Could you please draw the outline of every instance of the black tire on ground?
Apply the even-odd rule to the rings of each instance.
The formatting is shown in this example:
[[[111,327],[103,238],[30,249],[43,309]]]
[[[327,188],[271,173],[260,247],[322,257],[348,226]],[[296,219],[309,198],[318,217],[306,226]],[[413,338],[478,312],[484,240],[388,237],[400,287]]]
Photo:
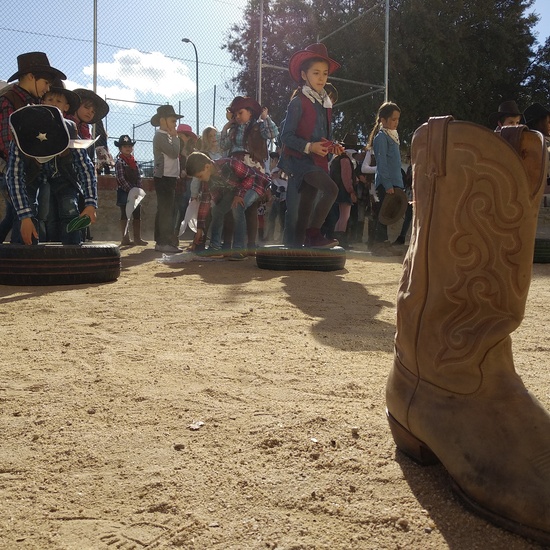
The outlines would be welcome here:
[[[550,263],[550,239],[536,238],[535,241],[534,254],[533,263]]]
[[[278,270],[302,270],[331,271],[340,270],[344,268],[346,260],[346,252],[342,247],[324,248],[307,248],[299,249],[289,248],[282,246],[267,246],[256,251],[256,262],[258,267],[263,269]]]
[[[117,245],[111,244],[86,244],[80,245],[40,244],[35,246],[15,245],[0,245],[0,284],[7,285],[33,285],[37,286],[52,285],[65,285],[97,283],[102,283],[115,280],[119,277],[121,268],[120,251]]]

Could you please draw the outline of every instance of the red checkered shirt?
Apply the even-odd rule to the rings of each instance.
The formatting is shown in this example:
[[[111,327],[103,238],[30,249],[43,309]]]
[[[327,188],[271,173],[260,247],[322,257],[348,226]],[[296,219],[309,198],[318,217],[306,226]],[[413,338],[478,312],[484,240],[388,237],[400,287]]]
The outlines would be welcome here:
[[[267,188],[270,184],[271,180],[269,176],[255,169],[248,166],[241,161],[234,158],[223,158],[213,162],[217,169],[217,175],[213,175],[209,183],[202,182],[201,197],[197,221],[197,227],[200,229],[205,229],[206,219],[210,210],[211,201],[217,202],[225,190],[230,189],[235,190],[235,196],[243,197],[249,189],[253,189],[261,198],[265,193]]]

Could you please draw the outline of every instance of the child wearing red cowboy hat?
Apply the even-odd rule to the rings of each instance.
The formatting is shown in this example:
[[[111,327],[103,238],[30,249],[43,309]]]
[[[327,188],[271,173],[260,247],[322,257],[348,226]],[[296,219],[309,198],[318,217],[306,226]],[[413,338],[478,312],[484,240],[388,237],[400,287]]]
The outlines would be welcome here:
[[[268,157],[267,141],[275,139],[278,135],[278,128],[268,115],[268,108],[262,108],[257,101],[250,97],[236,96],[227,110],[228,121],[221,131],[220,148],[230,157],[235,158],[256,169],[265,172],[265,163]],[[246,216],[248,248],[252,250],[256,248],[256,237],[258,230],[258,218],[257,211],[259,202],[244,205]]]
[[[227,151],[227,157],[235,157],[253,167],[264,171],[264,163],[268,157],[268,153],[266,141],[275,139],[278,135],[278,129],[274,122],[269,117],[267,108],[262,108],[258,102],[250,97],[236,96],[227,110],[228,122],[222,127],[220,146],[223,151]]]
[[[295,52],[289,60],[289,71],[292,79],[299,84],[289,104],[280,138],[283,145],[279,167],[289,175],[288,187],[296,186],[300,194],[299,205],[291,205],[287,204],[287,208],[298,208],[294,239],[294,246],[329,247],[339,244],[336,239],[328,239],[323,236],[320,229],[338,194],[338,187],[328,174],[328,153],[340,154],[344,149],[331,141],[331,126],[332,104],[325,87],[329,75],[339,68],[340,64],[330,58],[324,44],[312,44],[305,49]]]

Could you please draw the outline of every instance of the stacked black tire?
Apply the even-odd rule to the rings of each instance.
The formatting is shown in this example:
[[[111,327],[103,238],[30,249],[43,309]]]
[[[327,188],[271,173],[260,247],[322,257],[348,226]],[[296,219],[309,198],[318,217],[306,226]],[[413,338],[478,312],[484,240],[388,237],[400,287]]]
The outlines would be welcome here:
[[[258,267],[263,269],[278,270],[302,270],[331,271],[340,270],[344,268],[346,260],[346,253],[344,249],[338,246],[330,248],[290,248],[282,246],[267,246],[256,251],[256,262]]]
[[[103,283],[115,280],[119,277],[121,268],[120,251],[117,245],[111,244],[86,244],[80,245],[40,244],[35,246],[15,245],[0,245],[0,284],[7,285],[31,285],[35,286],[50,285],[68,285],[98,283]]]

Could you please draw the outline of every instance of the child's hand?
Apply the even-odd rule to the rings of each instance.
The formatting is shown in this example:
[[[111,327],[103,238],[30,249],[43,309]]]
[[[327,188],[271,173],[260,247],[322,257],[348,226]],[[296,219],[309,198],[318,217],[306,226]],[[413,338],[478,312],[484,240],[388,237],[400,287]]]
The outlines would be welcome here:
[[[327,155],[329,153],[329,149],[328,148],[325,144],[327,142],[320,141],[322,142],[312,142],[310,148],[310,152],[311,152],[323,157]]]
[[[32,245],[32,238],[38,239],[38,234],[34,225],[32,218],[25,218],[21,220],[20,231],[22,239],[25,245]]]
[[[335,143],[331,151],[330,152],[336,155],[340,155],[344,153],[345,152],[345,148],[340,144],[339,143]]]
[[[81,217],[85,215],[89,215],[92,224],[96,223],[97,217],[96,212],[96,208],[93,206],[89,205],[84,208],[79,217]]]
[[[239,196],[235,196],[233,199],[232,204],[232,209],[237,207],[239,205],[243,207],[243,209],[245,205],[244,200],[243,198]]]
[[[268,108],[266,107],[265,106],[262,110],[261,114],[260,116],[261,120],[265,121],[267,119],[268,115]]]
[[[229,122],[233,122],[234,118],[234,116],[233,112],[228,109],[226,109],[226,118]]]

